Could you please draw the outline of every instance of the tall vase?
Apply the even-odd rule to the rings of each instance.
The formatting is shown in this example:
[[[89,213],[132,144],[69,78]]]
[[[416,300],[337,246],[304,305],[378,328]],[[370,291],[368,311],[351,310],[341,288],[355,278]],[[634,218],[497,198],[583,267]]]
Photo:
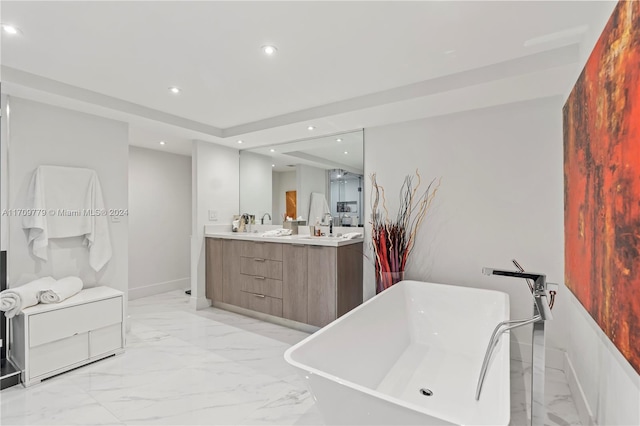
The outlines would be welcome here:
[[[378,271],[376,275],[376,294],[380,293],[398,282],[402,281],[404,278],[404,271],[389,272],[387,271]]]

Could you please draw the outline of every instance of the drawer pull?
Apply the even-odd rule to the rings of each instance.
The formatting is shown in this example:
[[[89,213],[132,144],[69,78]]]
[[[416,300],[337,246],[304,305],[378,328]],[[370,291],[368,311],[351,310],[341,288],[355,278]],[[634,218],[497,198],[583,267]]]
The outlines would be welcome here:
[[[260,294],[254,294],[254,296],[261,298],[265,298],[267,296]]]
[[[297,247],[306,247],[306,245],[302,244],[291,244],[292,246]]]
[[[263,241],[254,241],[254,244],[265,244],[265,242]]]
[[[265,262],[265,259],[263,258],[254,258],[255,261],[260,262]]]
[[[255,276],[255,279],[258,280],[264,280],[267,278],[263,276]]]

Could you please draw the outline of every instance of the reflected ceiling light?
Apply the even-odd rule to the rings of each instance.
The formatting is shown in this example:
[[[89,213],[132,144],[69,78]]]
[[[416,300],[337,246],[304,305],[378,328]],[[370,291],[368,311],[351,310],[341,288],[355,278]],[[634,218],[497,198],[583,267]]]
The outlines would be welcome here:
[[[181,89],[175,86],[170,86],[168,90],[172,93],[175,94],[177,94],[181,92]]]
[[[306,128],[310,131],[314,130],[315,128],[315,126],[309,126]]]
[[[275,152],[275,149],[270,149],[270,152],[273,152],[271,153]]]
[[[336,141],[337,142],[342,142],[342,139],[341,138],[337,138]]]
[[[2,24],[2,28],[4,32],[10,35],[17,35],[20,31],[18,28],[12,25],[6,24]]]
[[[341,175],[339,174],[338,173],[337,178],[341,178]]]
[[[271,45],[264,45],[266,46],[262,46],[262,49],[265,54],[270,56],[276,53],[277,49],[275,46]]]
[[[160,145],[164,145],[167,143],[164,141],[160,141],[159,143]]]
[[[238,144],[242,144],[243,142],[243,140],[238,140],[237,142]]]

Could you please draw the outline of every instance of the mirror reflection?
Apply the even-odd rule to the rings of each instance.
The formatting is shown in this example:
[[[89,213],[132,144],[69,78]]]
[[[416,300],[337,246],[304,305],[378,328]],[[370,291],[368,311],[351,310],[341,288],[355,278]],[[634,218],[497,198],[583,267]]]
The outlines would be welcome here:
[[[255,216],[255,223],[282,225],[287,218],[301,221],[300,224],[328,224],[332,219],[334,226],[363,227],[363,189],[364,185],[363,130],[350,132],[244,150],[240,152],[240,212]]]

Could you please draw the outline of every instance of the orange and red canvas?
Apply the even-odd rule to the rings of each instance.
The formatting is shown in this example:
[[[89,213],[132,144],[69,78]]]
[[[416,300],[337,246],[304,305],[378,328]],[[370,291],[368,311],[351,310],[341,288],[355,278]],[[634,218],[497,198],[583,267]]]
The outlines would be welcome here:
[[[565,283],[605,333],[639,374],[640,372],[640,1],[619,1],[563,108],[564,132],[565,225]]]

